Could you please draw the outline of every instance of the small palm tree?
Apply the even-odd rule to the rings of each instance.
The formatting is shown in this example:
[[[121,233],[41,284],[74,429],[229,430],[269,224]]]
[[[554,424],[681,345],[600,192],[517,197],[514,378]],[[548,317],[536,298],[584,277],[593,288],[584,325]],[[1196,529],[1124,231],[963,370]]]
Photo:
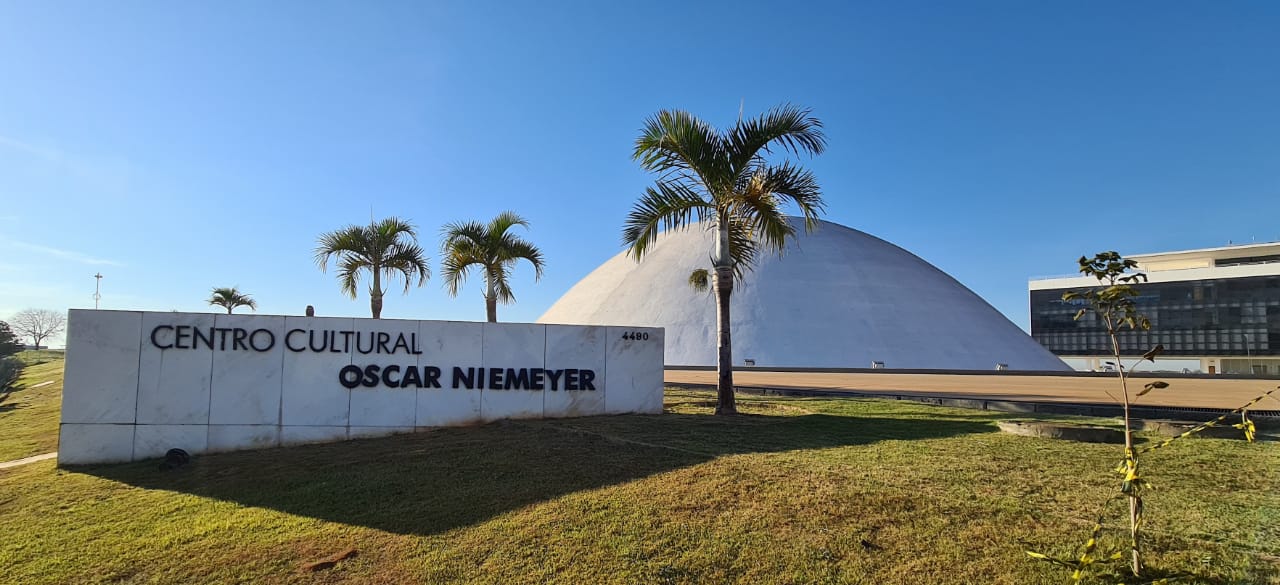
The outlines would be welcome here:
[[[213,287],[211,298],[207,300],[209,304],[224,307],[228,314],[232,314],[234,308],[244,306],[256,311],[257,305],[250,295],[240,292],[237,287]]]
[[[527,260],[535,268],[535,281],[542,276],[544,265],[541,251],[532,244],[510,233],[511,228],[517,226],[529,228],[528,222],[518,214],[508,211],[500,214],[486,225],[473,221],[447,224],[443,229],[442,251],[444,255],[442,271],[449,294],[456,297],[470,269],[476,267],[483,271],[486,284],[485,298],[487,322],[497,322],[497,303],[509,304],[515,300],[509,281],[509,274],[519,259]]]
[[[804,109],[783,104],[752,120],[739,120],[735,126],[723,132],[684,111],[665,110],[648,119],[640,137],[636,140],[633,157],[646,170],[660,174],[654,185],[648,187],[625,221],[623,239],[638,262],[655,242],[661,229],[684,229],[698,223],[715,235],[712,270],[696,270],[690,277],[691,285],[706,287],[710,278],[716,294],[718,339],[718,414],[736,414],[733,389],[730,302],[735,275],[750,268],[760,248],[781,252],[788,237],[794,237],[795,231],[780,207],[786,202],[794,203],[805,217],[806,229],[813,229],[824,206],[820,189],[812,173],[788,161],[771,163],[765,159],[772,145],[794,154],[820,154],[826,148],[821,122]]]
[[[329,259],[336,256],[335,264],[338,269],[342,292],[354,300],[357,296],[357,289],[361,273],[368,271],[372,281],[369,289],[372,318],[379,319],[382,311],[385,290],[381,279],[402,276],[405,281],[403,293],[408,294],[412,281],[417,278],[419,286],[423,286],[430,275],[425,254],[418,245],[415,228],[406,221],[392,217],[366,226],[351,225],[319,236],[314,259],[321,270],[326,272]]]

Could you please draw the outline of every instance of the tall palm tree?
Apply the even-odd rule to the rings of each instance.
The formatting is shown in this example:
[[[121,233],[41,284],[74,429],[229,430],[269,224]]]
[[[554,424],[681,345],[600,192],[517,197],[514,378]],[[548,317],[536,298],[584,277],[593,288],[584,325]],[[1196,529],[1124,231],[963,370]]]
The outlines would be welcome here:
[[[237,287],[213,287],[211,298],[207,300],[209,304],[219,306],[226,308],[228,314],[232,313],[234,308],[242,306],[246,306],[256,311],[257,305],[250,295],[240,292]]]
[[[407,295],[415,276],[418,280],[418,286],[423,286],[430,275],[425,254],[418,245],[415,228],[405,220],[391,217],[366,226],[349,225],[338,230],[320,234],[315,252],[315,261],[322,271],[326,271],[329,259],[334,256],[342,292],[354,300],[357,296],[357,286],[362,272],[368,271],[372,281],[369,289],[372,318],[379,319],[383,306],[383,297],[386,291],[381,281],[384,277],[392,279],[399,275],[405,279],[404,291]]]
[[[812,173],[786,160],[772,164],[765,158],[775,146],[794,155],[823,153],[826,142],[821,123],[806,109],[783,104],[754,119],[742,120],[723,132],[685,111],[664,110],[649,118],[635,144],[633,156],[644,169],[660,175],[635,205],[624,225],[623,239],[638,262],[657,240],[660,229],[685,229],[698,223],[714,235],[713,272],[697,271],[689,278],[695,286],[712,277],[717,306],[718,348],[718,414],[736,414],[733,389],[730,302],[735,276],[750,268],[761,249],[780,253],[795,231],[781,209],[786,201],[796,205],[805,219],[806,230],[813,229],[824,206],[819,187]]]
[[[535,281],[541,278],[544,267],[542,252],[532,244],[509,232],[512,227],[519,226],[528,228],[529,224],[524,218],[510,211],[500,213],[486,225],[473,221],[446,224],[443,229],[442,252],[444,256],[442,272],[449,295],[456,296],[470,269],[475,266],[483,272],[486,284],[485,298],[487,322],[497,322],[497,303],[509,304],[515,300],[510,286],[509,274],[519,259],[527,260],[535,268]]]

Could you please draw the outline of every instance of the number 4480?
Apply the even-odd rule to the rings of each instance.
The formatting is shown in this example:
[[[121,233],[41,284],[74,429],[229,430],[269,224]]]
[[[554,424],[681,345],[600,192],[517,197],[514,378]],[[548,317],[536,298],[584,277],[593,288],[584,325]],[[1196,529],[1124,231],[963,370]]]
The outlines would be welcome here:
[[[649,334],[646,332],[624,332],[621,338],[625,340],[638,341],[647,341],[649,338]]]

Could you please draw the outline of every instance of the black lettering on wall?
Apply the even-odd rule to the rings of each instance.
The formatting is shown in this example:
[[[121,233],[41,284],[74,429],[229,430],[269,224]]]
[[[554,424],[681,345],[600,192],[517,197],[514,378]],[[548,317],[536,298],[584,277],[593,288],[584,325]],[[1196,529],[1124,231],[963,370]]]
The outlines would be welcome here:
[[[442,388],[439,379],[442,373],[439,367],[432,366],[426,366],[424,368],[425,386],[431,388]]]
[[[219,350],[224,352],[227,348],[226,344],[227,340],[227,335],[233,330],[230,328],[215,328],[214,331],[218,339]]]
[[[190,331],[191,327],[189,326],[180,325],[175,327],[175,338],[173,346],[179,349],[191,349],[191,347],[183,343],[184,339],[189,339],[191,336]]]
[[[406,353],[410,353],[408,342],[405,337],[404,333],[398,333],[394,346],[391,353],[394,353],[398,351],[403,347]]]
[[[452,388],[458,389],[461,383],[467,389],[474,389],[475,385],[475,368],[468,368],[464,369],[459,367],[453,367]]]
[[[235,328],[233,331],[233,348],[236,350],[248,350],[248,346],[246,345],[245,341],[248,336],[248,332],[242,328]]]
[[[362,384],[363,386],[372,388],[377,386],[379,382],[379,378],[378,373],[380,369],[378,365],[369,365],[364,368]]]
[[[589,390],[593,391],[597,389],[592,384],[596,373],[592,370],[584,369],[579,371],[580,378],[579,379],[579,384],[582,390]]]
[[[411,366],[406,366],[405,375],[401,382],[399,387],[404,388],[411,386],[419,388],[423,387],[423,382],[418,368]]]
[[[387,344],[390,340],[390,334],[385,332],[377,332],[377,341],[378,353],[393,353],[388,348]]]
[[[269,351],[274,347],[275,341],[274,333],[267,329],[255,329],[249,337],[249,343],[253,350],[260,352],[265,352]],[[259,339],[265,337],[265,343],[260,343]]]
[[[306,333],[306,331],[302,329],[293,329],[287,332],[285,340],[285,344],[288,350],[295,352],[300,352],[306,349],[305,345],[294,347],[292,340],[295,333]]]
[[[558,382],[564,371],[562,370],[545,370],[550,383],[550,390],[555,391],[559,390]]]
[[[527,368],[521,368],[519,369],[507,369],[506,374],[505,389],[529,389],[529,372]]]
[[[544,390],[543,377],[545,370],[542,368],[534,368],[530,370],[530,389],[539,391]]]
[[[373,333],[369,333],[369,344],[367,349],[363,348],[362,340],[364,336],[362,332],[356,332],[356,348],[359,353],[366,354],[373,352],[375,344],[374,335]]]
[[[169,349],[173,347],[173,343],[171,342],[166,345],[162,345],[157,338],[157,334],[162,330],[167,330],[172,331],[175,327],[168,325],[160,325],[155,327],[151,333],[150,338],[154,346],[160,349]]]
[[[389,365],[382,370],[381,379],[384,386],[394,388],[400,385],[399,381],[394,380],[389,376],[400,371],[400,366],[396,365]],[[416,375],[417,369],[413,366],[408,366],[408,372],[414,372]]]
[[[193,328],[193,338],[192,349],[198,349],[198,343],[202,340],[208,349],[213,350],[213,345],[212,340],[213,336],[213,332],[211,328],[207,337],[202,330],[198,328]]]
[[[578,369],[566,369],[565,372],[564,390],[569,391],[575,391],[580,389],[578,383]]]
[[[342,385],[349,389],[354,389],[360,385],[362,377],[362,370],[357,366],[353,365],[349,365],[342,368],[339,373],[339,380]]]
[[[312,352],[321,352],[325,351],[325,337],[323,331],[321,331],[320,342],[318,347],[316,343],[316,330],[308,330],[308,346]]]
[[[488,389],[493,390],[499,390],[503,389],[503,368],[489,368],[488,382]]]

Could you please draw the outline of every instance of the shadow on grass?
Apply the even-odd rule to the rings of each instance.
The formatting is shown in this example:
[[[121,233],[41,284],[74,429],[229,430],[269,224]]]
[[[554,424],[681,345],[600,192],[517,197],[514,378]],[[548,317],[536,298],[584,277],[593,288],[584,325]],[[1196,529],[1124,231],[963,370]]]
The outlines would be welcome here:
[[[706,415],[666,414],[658,416],[622,416],[498,423],[468,428],[448,428],[392,437],[316,445],[201,456],[188,467],[173,472],[158,472],[156,461],[69,469],[141,487],[176,491],[325,520],[405,534],[430,535],[473,524],[514,509],[570,493],[609,486],[709,461],[720,455],[775,452],[868,444],[883,440],[929,439],[995,431],[986,422],[834,416],[828,415],[715,417]]]

